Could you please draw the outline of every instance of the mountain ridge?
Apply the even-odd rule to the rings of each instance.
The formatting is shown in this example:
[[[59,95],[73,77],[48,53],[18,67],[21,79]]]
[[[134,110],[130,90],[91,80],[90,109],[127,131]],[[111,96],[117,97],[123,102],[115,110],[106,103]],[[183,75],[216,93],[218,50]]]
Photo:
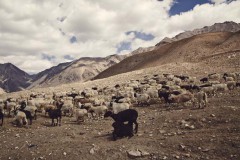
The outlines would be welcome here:
[[[223,23],[216,23],[211,26],[206,26],[202,28],[184,32],[179,34],[172,38],[165,37],[165,38],[154,46],[146,47],[147,48],[140,47],[128,54],[124,55],[120,55],[116,54],[105,57],[82,57],[76,60],[69,62],[61,63],[38,73],[34,75],[30,75],[14,66],[6,62],[5,68],[0,64],[0,87],[9,92],[17,91],[25,89],[32,89],[40,87],[48,87],[77,82],[82,82],[103,77],[105,73],[114,68],[112,74],[109,73],[105,76],[109,76],[147,67],[155,66],[160,64],[163,65],[167,64],[166,62],[178,63],[183,62],[198,63],[199,60],[193,57],[198,57],[199,59],[203,59],[207,57],[204,52],[208,52],[209,47],[214,46],[214,48],[209,49],[214,53],[221,50],[224,54],[235,50],[238,54],[239,38],[240,23],[230,22],[225,22]],[[192,45],[187,46],[189,41],[202,37],[206,36],[207,39],[197,41],[193,41]],[[200,42],[203,47],[194,47],[199,45]],[[218,38],[212,39],[211,34]],[[210,59],[215,56],[210,55]],[[123,62],[126,66],[121,66]],[[180,44],[184,50],[181,50]],[[229,36],[229,40],[225,38]],[[144,63],[148,61],[152,63]],[[9,71],[6,67],[10,67]],[[126,69],[127,66],[130,69]],[[203,57],[200,56],[202,53]]]

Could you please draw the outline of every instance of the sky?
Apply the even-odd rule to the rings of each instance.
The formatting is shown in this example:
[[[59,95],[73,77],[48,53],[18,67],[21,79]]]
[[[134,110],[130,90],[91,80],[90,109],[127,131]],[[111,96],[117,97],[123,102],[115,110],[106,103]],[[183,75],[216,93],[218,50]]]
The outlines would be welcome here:
[[[114,54],[125,54],[142,47],[148,47],[153,46],[159,42],[165,37],[172,37],[179,33],[190,30],[228,21],[232,21],[240,23],[240,0],[141,0],[64,0],[0,0],[0,63],[11,63],[28,73],[34,74],[64,62],[68,62],[83,57],[103,57]]]

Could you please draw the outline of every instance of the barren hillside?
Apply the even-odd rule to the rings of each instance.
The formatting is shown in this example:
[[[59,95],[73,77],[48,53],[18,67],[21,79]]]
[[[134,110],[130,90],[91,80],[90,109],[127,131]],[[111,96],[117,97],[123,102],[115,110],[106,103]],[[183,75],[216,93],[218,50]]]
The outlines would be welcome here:
[[[240,48],[240,32],[231,33],[229,32],[218,32],[214,33],[209,33],[198,35],[162,46],[152,51],[136,55],[134,55],[107,69],[94,78],[96,79],[103,78],[118,74],[136,70],[141,69],[158,66],[161,72],[161,65],[163,69],[167,65],[176,65],[176,67],[185,63],[193,65],[197,68],[202,68],[202,70],[209,71],[208,68],[214,67],[219,65],[222,68],[218,68],[218,72],[223,72],[221,71],[230,69],[230,70],[239,68],[240,58],[239,60]],[[233,61],[235,63],[229,63]]]

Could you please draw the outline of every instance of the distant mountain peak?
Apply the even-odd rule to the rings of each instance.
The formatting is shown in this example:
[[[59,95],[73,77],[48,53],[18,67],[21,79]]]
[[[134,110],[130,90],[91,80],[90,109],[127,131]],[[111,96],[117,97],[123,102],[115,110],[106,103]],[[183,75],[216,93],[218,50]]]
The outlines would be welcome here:
[[[226,21],[222,23],[215,23],[214,25],[210,26],[204,26],[204,27],[199,29],[195,29],[191,31],[187,31],[180,33],[174,37],[172,38],[165,37],[165,38],[158,43],[157,42],[156,46],[160,46],[169,43],[173,43],[171,42],[177,41],[194,36],[195,35],[206,33],[215,32],[236,32],[240,30],[240,23],[238,23],[231,21]]]
[[[0,64],[0,87],[6,91],[8,92],[19,91],[23,89],[24,88],[28,87],[30,84],[32,79],[30,75],[29,75],[25,72],[14,65],[10,63],[3,63],[5,64]]]

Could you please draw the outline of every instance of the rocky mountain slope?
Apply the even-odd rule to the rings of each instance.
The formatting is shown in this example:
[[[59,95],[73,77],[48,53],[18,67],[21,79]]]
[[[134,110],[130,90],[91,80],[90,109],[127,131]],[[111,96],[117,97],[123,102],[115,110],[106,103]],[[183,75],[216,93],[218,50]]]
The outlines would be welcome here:
[[[69,83],[76,82],[83,82],[88,80],[91,79],[104,70],[115,64],[120,62],[120,61],[126,57],[125,55],[112,55],[104,58],[98,58],[84,57],[79,59],[72,62],[60,64],[59,65],[46,70],[36,75],[36,78],[35,78],[33,83],[28,87],[28,89],[37,87],[41,87],[56,86],[56,85]]]
[[[4,90],[8,92],[19,91],[27,87],[31,84],[32,77],[25,72],[21,70],[12,64],[10,63],[6,63],[4,64],[0,64],[0,87]]]
[[[164,39],[157,44],[156,45],[156,46],[160,46],[165,44],[177,41],[194,36],[195,35],[206,33],[219,32],[236,32],[240,30],[240,24],[230,21],[226,21],[228,22],[220,23],[215,23],[214,25],[210,26],[206,26],[202,28],[193,30],[194,31],[187,31],[179,34],[172,38],[165,37]]]
[[[240,68],[240,31],[232,33],[233,32],[218,32],[201,34],[164,45],[152,51],[134,55],[125,59],[119,63],[107,69],[94,78],[96,79],[105,78],[114,75],[131,71],[152,67],[158,66],[162,66],[166,68],[166,65],[170,65],[179,66],[183,64],[193,64],[197,67],[202,67],[202,70],[209,71],[209,68],[218,68],[221,73],[224,69],[231,68],[236,70]]]

